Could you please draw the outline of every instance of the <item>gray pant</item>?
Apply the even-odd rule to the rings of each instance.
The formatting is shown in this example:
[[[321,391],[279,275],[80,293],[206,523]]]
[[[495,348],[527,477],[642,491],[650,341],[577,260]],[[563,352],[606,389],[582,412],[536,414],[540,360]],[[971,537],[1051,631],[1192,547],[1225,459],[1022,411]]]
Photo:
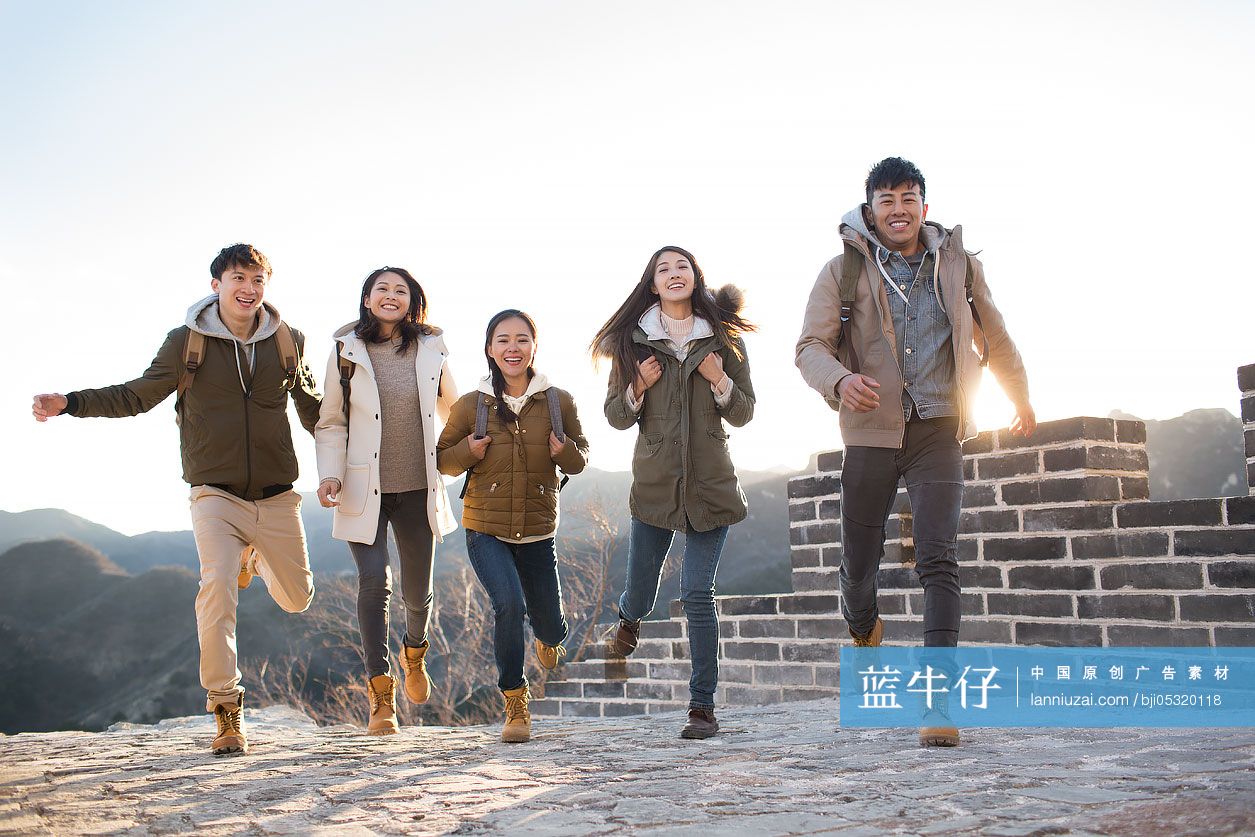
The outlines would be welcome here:
[[[432,599],[432,574],[434,541],[428,520],[426,490],[382,494],[378,526],[373,544],[349,543],[350,549],[359,571],[359,586],[357,608],[367,675],[371,677],[390,673],[388,639],[388,609],[392,588],[392,575],[388,548],[387,527],[390,522],[399,551],[402,601],[406,614],[405,646],[417,647],[426,642]]]
[[[855,633],[865,634],[873,628],[878,617],[876,575],[884,553],[885,525],[895,500],[899,480],[904,478],[911,503],[917,574],[924,589],[924,646],[957,646],[961,610],[956,545],[963,490],[962,451],[956,437],[957,417],[929,419],[912,418],[907,425],[902,449],[853,446],[845,448],[841,479],[842,561],[839,574],[844,618]]]

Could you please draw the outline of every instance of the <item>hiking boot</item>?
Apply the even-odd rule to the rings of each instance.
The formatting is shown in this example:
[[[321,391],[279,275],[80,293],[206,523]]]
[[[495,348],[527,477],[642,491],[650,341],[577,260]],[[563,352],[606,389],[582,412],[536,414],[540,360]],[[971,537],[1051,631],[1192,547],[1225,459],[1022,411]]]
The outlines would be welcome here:
[[[217,734],[212,744],[213,755],[241,755],[247,753],[247,739],[243,729],[242,716],[242,695],[233,703],[220,703],[213,709],[217,726]]]
[[[405,669],[404,686],[404,691],[408,699],[414,704],[423,704],[429,699],[432,683],[427,671],[425,663],[425,655],[429,647],[429,642],[425,641],[420,647],[413,647],[403,644],[402,661]]]
[[[371,708],[367,728],[368,735],[387,735],[399,733],[399,724],[397,719],[395,702],[396,696],[396,684],[393,678],[386,674],[373,677],[368,680],[368,694]]]
[[[879,647],[882,641],[884,629],[884,623],[878,616],[872,629],[867,633],[863,635],[855,633],[852,628],[848,630],[854,641],[854,647]]]
[[[528,684],[524,683],[521,687],[510,690],[502,690],[505,698],[505,720],[501,736],[503,742],[510,743],[522,743],[530,740],[530,715],[529,706],[530,694]]]
[[[545,670],[552,670],[556,668],[560,659],[566,655],[566,648],[562,645],[550,646],[537,639],[535,642],[536,653],[540,664]]]
[[[953,747],[959,745],[959,732],[948,712],[947,694],[934,695],[932,708],[925,710],[919,731],[918,739],[921,747]]]
[[[249,587],[256,573],[256,568],[255,563],[257,552],[252,546],[248,546],[241,552],[240,568],[237,580],[238,589],[245,589]]]
[[[708,709],[689,708],[688,713],[688,720],[681,732],[680,737],[684,739],[705,739],[717,734],[720,728],[713,711]]]
[[[620,616],[619,623],[612,642],[612,650],[620,656],[625,657],[630,656],[636,649],[639,639],[641,620],[628,620]]]

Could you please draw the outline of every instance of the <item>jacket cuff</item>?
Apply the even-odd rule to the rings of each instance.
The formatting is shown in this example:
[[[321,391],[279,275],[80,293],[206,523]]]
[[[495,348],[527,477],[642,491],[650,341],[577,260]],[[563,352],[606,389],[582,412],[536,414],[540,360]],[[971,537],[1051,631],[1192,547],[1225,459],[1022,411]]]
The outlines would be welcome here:
[[[77,392],[70,392],[65,394],[67,405],[63,413],[72,416],[76,416],[80,405]]]
[[[636,400],[632,385],[629,385],[625,392],[624,401],[630,412],[637,415],[642,409],[644,401],[643,394],[640,400]]]
[[[716,405],[720,408],[725,408],[731,403],[734,387],[732,379],[726,373],[718,385],[711,385],[712,393],[714,394]]]

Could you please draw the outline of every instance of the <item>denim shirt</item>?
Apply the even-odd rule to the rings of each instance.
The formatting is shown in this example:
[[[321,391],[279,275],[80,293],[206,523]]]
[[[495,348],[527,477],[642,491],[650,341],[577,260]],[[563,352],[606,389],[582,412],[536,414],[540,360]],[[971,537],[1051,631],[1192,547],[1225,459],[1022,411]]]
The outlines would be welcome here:
[[[955,365],[951,346],[952,328],[933,280],[934,253],[922,250],[907,260],[899,253],[877,248],[876,257],[896,287],[890,287],[883,275],[895,335],[898,361],[902,372],[905,390],[903,400],[904,418],[909,421],[913,412],[923,419],[959,415],[955,394]],[[898,292],[899,288],[908,297],[906,302]]]

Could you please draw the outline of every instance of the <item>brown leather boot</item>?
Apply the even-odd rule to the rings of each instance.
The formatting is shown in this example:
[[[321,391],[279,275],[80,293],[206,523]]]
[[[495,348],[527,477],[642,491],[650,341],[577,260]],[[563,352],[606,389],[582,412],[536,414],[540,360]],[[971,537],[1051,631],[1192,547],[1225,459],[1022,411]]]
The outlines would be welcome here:
[[[502,731],[502,741],[508,743],[522,743],[530,740],[530,715],[529,706],[530,694],[528,684],[524,683],[521,687],[510,690],[502,690],[505,698],[505,721]]]
[[[681,732],[681,738],[688,739],[706,739],[718,733],[720,728],[713,711],[707,709],[689,708],[688,713],[688,721]]]
[[[546,670],[552,670],[556,668],[561,658],[566,655],[566,650],[564,646],[560,644],[556,646],[550,646],[537,639],[535,643],[536,652],[539,663]]]
[[[214,707],[214,713],[217,724],[217,734],[212,744],[213,755],[241,755],[247,753],[247,739],[243,729],[242,714],[242,695],[233,703],[221,703]]]
[[[237,585],[239,589],[245,589],[249,587],[256,573],[255,563],[257,552],[252,546],[248,546],[241,552],[240,569],[237,578]]]
[[[404,685],[404,691],[408,699],[414,704],[423,704],[429,699],[432,686],[432,682],[428,674],[425,663],[425,656],[429,647],[429,642],[425,641],[420,647],[411,647],[403,644],[403,662],[405,670]]]
[[[395,708],[396,688],[395,680],[387,675],[378,675],[368,680],[368,694],[370,702],[370,713],[367,728],[368,735],[387,735],[399,733],[399,727]]]
[[[933,704],[931,709],[926,709],[922,718],[918,739],[921,747],[953,747],[959,745],[959,732],[948,713],[948,694],[933,695]]]
[[[612,650],[620,656],[625,657],[630,656],[635,650],[638,644],[641,624],[641,620],[628,620],[620,616],[619,623],[612,642]]]
[[[881,646],[884,630],[884,623],[878,616],[872,630],[864,635],[859,635],[849,628],[849,632],[854,641],[855,647],[877,647]]]

